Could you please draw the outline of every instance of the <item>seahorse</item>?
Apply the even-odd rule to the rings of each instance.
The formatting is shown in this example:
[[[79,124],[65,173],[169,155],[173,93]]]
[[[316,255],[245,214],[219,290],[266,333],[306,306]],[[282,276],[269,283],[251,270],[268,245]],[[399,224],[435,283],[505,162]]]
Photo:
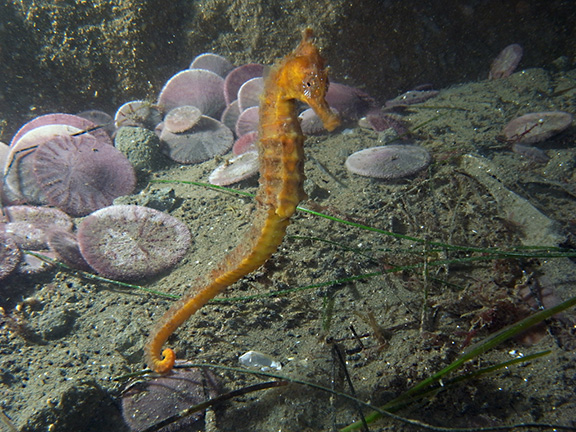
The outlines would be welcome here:
[[[175,353],[171,348],[161,349],[174,331],[200,308],[226,288],[265,263],[278,248],[283,239],[291,217],[300,201],[307,198],[303,188],[304,176],[304,138],[297,114],[297,100],[302,101],[312,107],[328,131],[334,130],[340,123],[338,116],[328,106],[325,97],[329,84],[327,69],[325,63],[313,41],[313,31],[307,28],[303,33],[301,42],[295,50],[272,67],[266,78],[259,111],[259,135],[258,148],[260,168],[259,188],[256,197],[256,209],[253,224],[243,242],[226,256],[223,261],[212,273],[206,284],[186,295],[172,306],[158,322],[149,337],[145,347],[145,359],[149,367],[157,373],[167,373],[174,367]]]

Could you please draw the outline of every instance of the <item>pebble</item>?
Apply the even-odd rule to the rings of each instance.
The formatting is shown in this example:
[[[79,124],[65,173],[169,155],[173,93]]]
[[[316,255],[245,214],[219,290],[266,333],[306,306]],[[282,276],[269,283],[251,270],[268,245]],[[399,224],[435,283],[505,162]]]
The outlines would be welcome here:
[[[77,315],[75,312],[67,309],[62,310],[58,309],[56,310],[50,310],[40,316],[38,323],[42,337],[47,340],[55,340],[64,337],[72,331]]]
[[[149,172],[158,167],[159,163],[164,157],[160,150],[160,143],[158,138],[155,133],[147,129],[139,127],[121,127],[117,132],[114,140],[116,148],[124,154],[131,163],[135,170],[142,172]]]

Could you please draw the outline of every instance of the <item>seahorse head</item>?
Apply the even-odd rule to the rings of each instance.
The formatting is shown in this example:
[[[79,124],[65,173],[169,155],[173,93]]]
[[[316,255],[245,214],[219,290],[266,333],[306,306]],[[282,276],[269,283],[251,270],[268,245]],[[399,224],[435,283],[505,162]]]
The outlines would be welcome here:
[[[338,116],[331,110],[325,98],[329,85],[328,70],[325,66],[324,60],[321,56],[318,49],[313,43],[313,34],[311,29],[306,29],[303,33],[303,38],[300,44],[292,54],[284,60],[283,64],[280,65],[280,72],[283,88],[286,89],[286,97],[297,99],[309,105],[322,120],[325,128],[330,131],[336,128],[340,123]]]

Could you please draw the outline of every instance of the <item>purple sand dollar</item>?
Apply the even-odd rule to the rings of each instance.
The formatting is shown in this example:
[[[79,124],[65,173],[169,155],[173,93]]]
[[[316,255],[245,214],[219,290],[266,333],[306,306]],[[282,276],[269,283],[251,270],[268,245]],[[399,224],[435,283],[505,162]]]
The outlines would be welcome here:
[[[47,243],[50,250],[56,255],[58,260],[73,268],[88,271],[90,270],[90,266],[85,261],[80,251],[76,236],[72,232],[57,228],[48,231],[47,236]]]
[[[251,132],[258,131],[259,125],[259,106],[253,106],[241,112],[236,123],[235,130],[237,136],[240,137],[246,134]]]
[[[518,44],[511,44],[504,48],[492,63],[489,75],[489,80],[501,79],[510,76],[514,71],[518,65],[523,55],[523,48]]]
[[[0,142],[0,168],[4,168],[10,149],[10,147],[6,144],[2,142]]]
[[[82,255],[88,264],[102,276],[119,280],[136,280],[154,276],[171,268],[180,261],[190,246],[191,240],[190,232],[183,222],[165,213],[147,207],[127,205],[105,207],[84,218],[78,227],[77,237]]]
[[[114,199],[120,196],[130,194],[134,189],[136,181],[134,171],[130,163],[122,153],[112,146],[102,142],[89,135],[84,134],[77,136],[59,136],[42,144],[34,153],[34,172],[38,181],[50,204],[74,216],[82,216],[100,208],[110,205]]]
[[[413,175],[427,167],[431,161],[431,157],[429,153],[425,148],[413,145],[389,145],[385,146],[375,147],[362,150],[351,155],[346,161],[345,166],[351,172],[363,176],[384,179],[397,179]]]
[[[125,103],[118,108],[114,120],[114,124],[117,129],[128,126],[139,127],[154,129],[158,123],[162,121],[162,116],[156,107],[147,102],[139,100],[133,100]]]
[[[247,81],[242,85],[238,91],[238,105],[241,112],[251,107],[259,106],[260,102],[260,98],[263,92],[264,88],[264,79],[261,77],[256,77]]]
[[[23,135],[32,130],[42,126],[53,125],[64,125],[73,127],[83,131],[90,130],[89,134],[111,145],[112,145],[112,141],[109,135],[102,129],[96,127],[97,125],[91,121],[83,117],[76,115],[61,113],[53,113],[40,116],[35,118],[21,127],[14,136],[11,142],[11,146],[15,145]]]
[[[372,129],[378,132],[384,131],[389,129],[393,129],[397,134],[402,136],[406,135],[408,131],[405,126],[404,126],[400,117],[397,117],[393,114],[386,114],[380,111],[375,112],[367,114],[366,119],[367,122]]]
[[[253,78],[263,76],[264,71],[264,67],[262,64],[250,63],[238,67],[232,70],[226,77],[224,83],[224,94],[226,105],[228,105],[237,99],[240,87],[247,81]]]
[[[189,105],[185,105],[173,109],[164,117],[164,128],[171,133],[182,133],[192,129],[192,127],[198,123],[202,115],[201,111],[196,107]]]
[[[22,258],[20,262],[16,271],[21,274],[27,274],[29,275],[41,273],[49,269],[53,268],[54,265],[52,263],[32,255],[27,254],[23,254]],[[50,251],[46,250],[42,250],[38,251],[32,251],[47,257],[53,260],[57,260],[57,256]]]
[[[12,146],[8,155],[4,171],[4,197],[10,204],[20,204],[24,203],[42,205],[48,204],[47,198],[40,187],[34,174],[34,160],[33,156],[36,149],[44,143],[54,139],[61,135],[68,136],[82,132],[81,130],[73,126],[60,124],[49,124],[34,128],[26,133]]]
[[[440,92],[433,90],[410,90],[400,95],[393,99],[389,100],[385,102],[385,108],[393,108],[397,107],[402,108],[407,106],[424,102],[438,95]]]
[[[158,104],[166,113],[179,106],[190,105],[199,108],[203,115],[216,118],[220,116],[226,105],[223,92],[224,84],[223,78],[213,72],[202,69],[189,69],[180,72],[172,77],[165,85],[161,91],[159,97]]]
[[[240,111],[237,100],[235,100],[225,108],[220,120],[223,123],[230,129],[235,132],[236,123],[240,115]]]
[[[257,151],[256,146],[258,139],[258,132],[254,131],[246,134],[238,138],[235,142],[233,146],[232,150],[235,155],[239,155],[251,150]]]
[[[372,107],[376,106],[376,101],[366,93],[359,89],[339,83],[332,83],[331,81],[326,96],[326,100],[331,108],[336,110],[342,118],[356,120],[362,117]]]
[[[77,114],[77,116],[84,118],[94,123],[98,127],[93,131],[101,129],[105,131],[110,137],[114,134],[115,128],[114,123],[114,119],[107,113],[103,111],[93,109],[95,110],[89,110],[83,111]],[[94,135],[93,133],[90,134]]]
[[[175,369],[169,374],[150,378],[144,381],[139,380],[125,390],[122,395],[122,407],[123,417],[130,430],[134,432],[149,429],[160,422],[208,399],[216,397],[219,392],[219,386],[214,375],[204,369],[191,368],[187,369]],[[200,421],[204,416],[203,410],[156,430],[167,432],[201,430],[193,426],[193,423]]]
[[[197,56],[192,62],[189,69],[205,69],[213,72],[224,78],[234,67],[227,59],[217,54],[211,53],[205,53]]]
[[[234,141],[233,132],[222,123],[210,117],[202,116],[198,123],[190,130],[181,134],[176,134],[169,132],[165,127],[160,136],[161,141],[165,145],[167,155],[173,160],[180,163],[189,164],[202,162],[212,158],[217,155],[221,155],[229,151]]]
[[[312,108],[308,108],[299,114],[299,120],[300,118],[302,132],[306,135],[311,135],[320,134],[326,131],[325,130],[322,121],[316,114]]]
[[[512,120],[505,126],[502,132],[507,141],[524,144],[532,144],[543,141],[565,130],[572,124],[573,118],[572,114],[561,111],[551,111],[547,112],[529,113]]]
[[[10,206],[4,208],[4,212],[8,220],[5,225],[5,231],[22,249],[41,250],[47,248],[47,233],[55,229],[57,229],[68,232],[72,232],[73,224],[71,218],[65,213],[59,209],[46,207],[22,206]]]

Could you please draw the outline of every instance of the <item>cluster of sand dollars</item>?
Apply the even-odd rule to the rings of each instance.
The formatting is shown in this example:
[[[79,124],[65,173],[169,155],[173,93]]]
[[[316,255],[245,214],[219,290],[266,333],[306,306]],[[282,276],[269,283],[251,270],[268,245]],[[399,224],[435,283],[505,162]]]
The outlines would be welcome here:
[[[50,261],[45,261],[44,257],[62,262],[73,268],[88,271],[94,271],[103,276],[118,280],[134,280],[152,276],[167,270],[180,261],[189,247],[191,240],[190,232],[183,222],[163,212],[146,207],[131,205],[118,205],[103,207],[84,218],[75,226],[72,218],[59,209],[37,206],[17,205],[3,208],[3,215],[0,221],[0,280],[14,271],[22,273],[35,273],[50,267]]]
[[[121,105],[114,118],[101,111],[89,111],[76,115],[56,113],[39,116],[21,127],[8,145],[0,145],[0,166],[3,170],[1,190],[3,208],[0,221],[0,279],[13,271],[32,272],[47,266],[29,254],[22,254],[21,249],[48,254],[77,268],[94,270],[104,276],[119,279],[139,279],[163,271],[178,262],[190,244],[190,233],[180,222],[165,214],[133,206],[111,206],[116,197],[133,194],[139,174],[153,170],[163,153],[177,163],[199,163],[232,150],[236,157],[217,169],[209,178],[212,183],[223,185],[234,183],[258,173],[258,162],[255,145],[258,135],[259,103],[264,84],[264,65],[248,64],[234,68],[224,57],[213,54],[202,54],[195,59],[188,69],[179,72],[167,81],[155,103],[132,101]],[[353,87],[332,83],[326,97],[329,104],[345,121],[356,121],[366,115],[369,126],[376,130],[388,127],[403,128],[398,119],[383,112],[367,94]],[[392,175],[407,175],[396,167],[374,166],[374,162],[406,160],[396,155],[379,157],[378,150],[371,150],[368,158],[358,155],[347,163],[348,170],[363,175],[388,178]],[[315,114],[303,107],[300,119],[305,134],[320,133],[323,129]],[[406,172],[414,173],[430,162],[429,156],[420,150],[416,159],[407,158],[407,165],[420,164],[416,170],[412,165]],[[417,92],[399,101],[400,105],[433,96],[430,92]],[[416,154],[414,149],[387,147],[385,154],[402,151],[408,156]],[[158,246],[166,249],[157,255],[141,252]],[[37,236],[33,244],[22,241],[33,231]],[[82,217],[90,215],[76,227],[70,217]],[[165,233],[159,234],[160,224]],[[163,235],[167,242],[159,241]]]
[[[41,271],[50,266],[46,261],[38,258],[38,254],[50,258],[56,259],[78,269],[95,271],[104,276],[123,280],[144,278],[165,270],[180,260],[190,244],[190,233],[184,224],[167,214],[151,209],[135,206],[110,206],[115,198],[132,193],[136,183],[136,176],[131,162],[114,146],[111,135],[95,123],[81,116],[57,113],[38,117],[27,123],[16,133],[9,146],[2,146],[1,164],[3,168],[2,191],[2,204],[0,216],[0,280],[13,272],[30,273]],[[87,216],[75,228],[72,217]]]

